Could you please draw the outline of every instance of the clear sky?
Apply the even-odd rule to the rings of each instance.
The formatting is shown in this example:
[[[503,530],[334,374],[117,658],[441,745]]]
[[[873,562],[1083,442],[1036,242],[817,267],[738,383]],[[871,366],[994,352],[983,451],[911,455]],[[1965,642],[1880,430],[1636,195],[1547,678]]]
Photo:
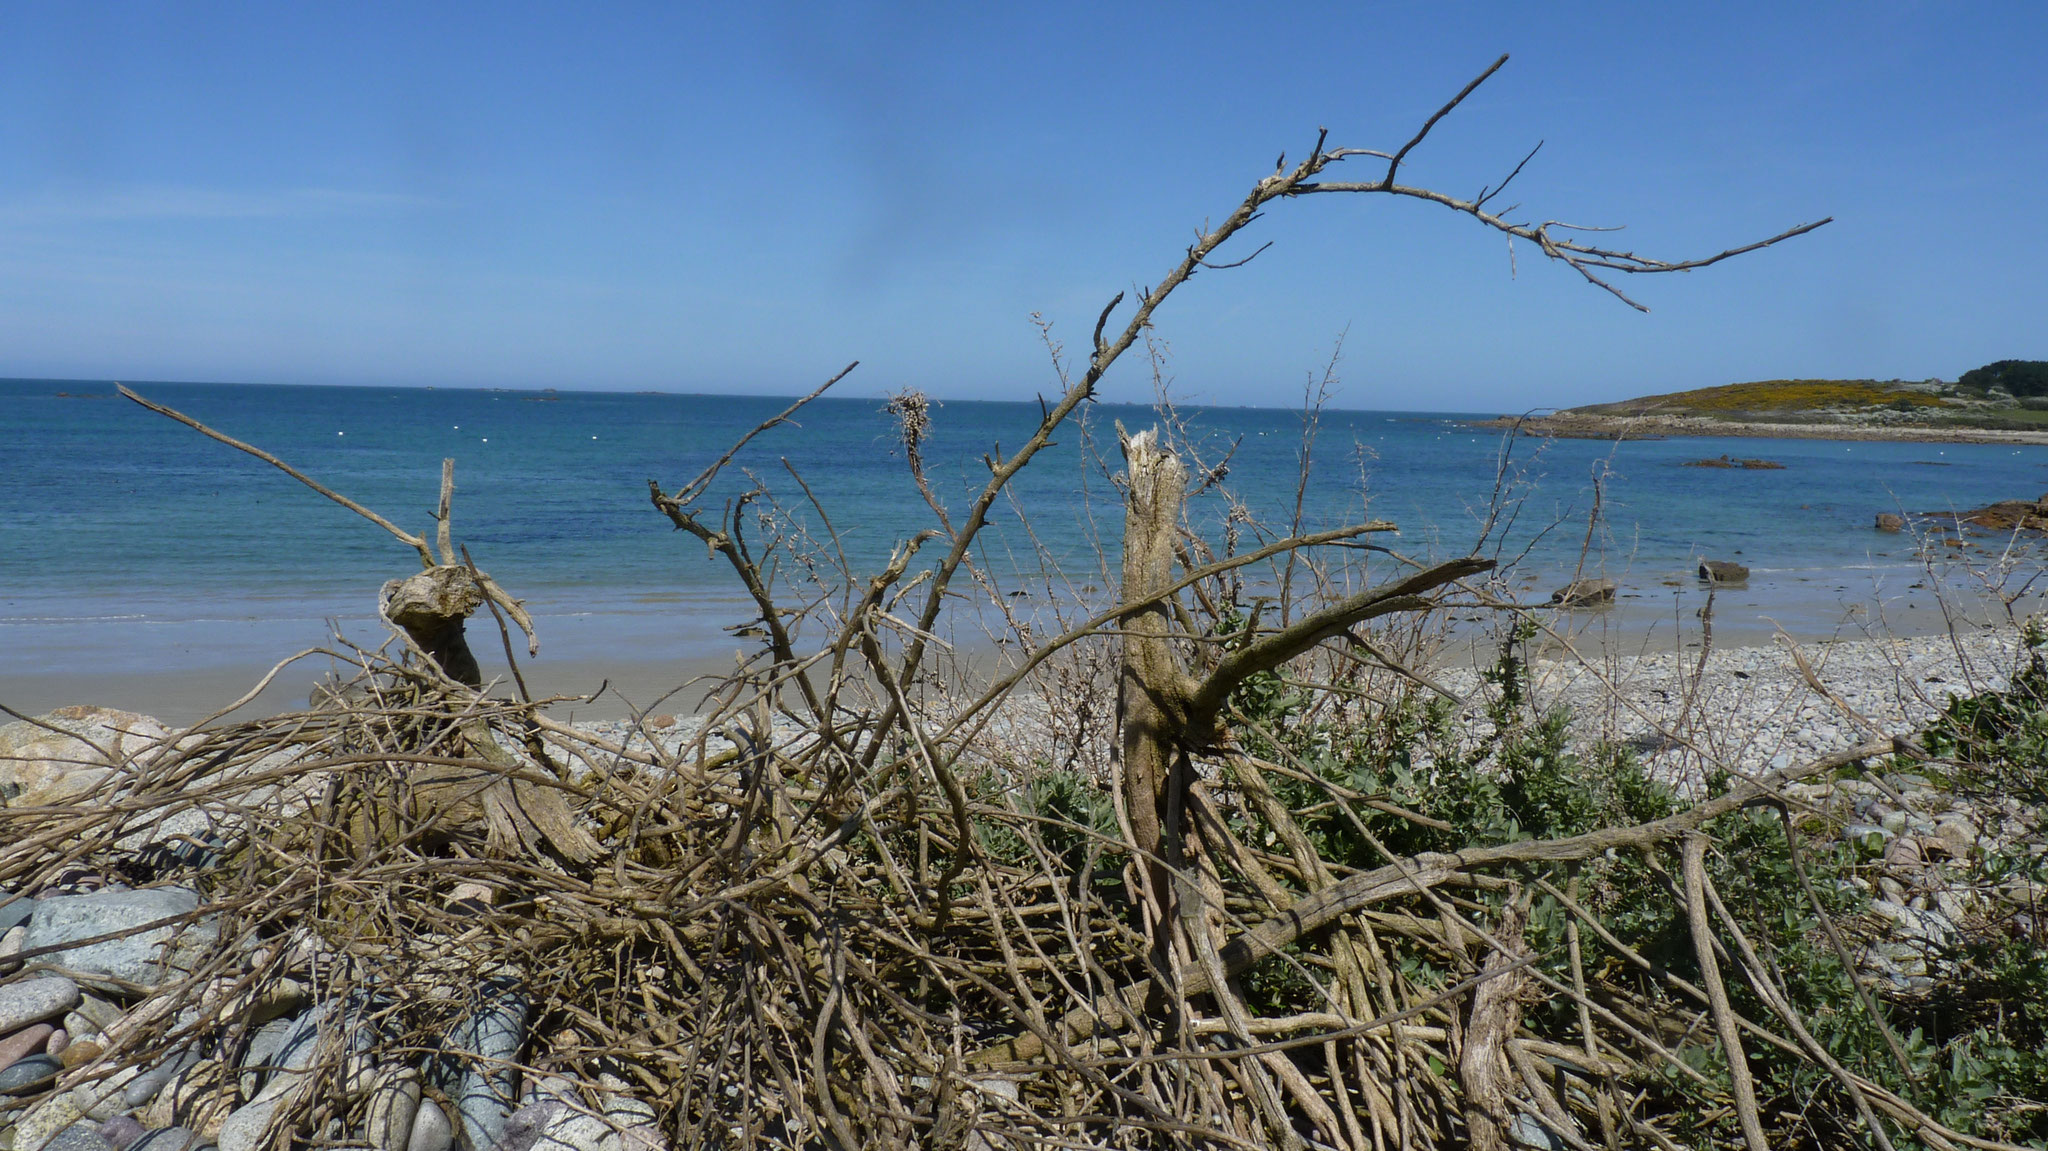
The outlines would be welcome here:
[[[1215,403],[1289,403],[1345,332],[1342,406],[1505,411],[1776,376],[1951,378],[1988,360],[2048,356],[2048,4],[2020,2],[1129,5],[1079,4],[0,4],[0,376],[798,392],[858,358],[855,395],[914,385],[949,398],[1023,398],[1057,387],[1030,317],[1039,312],[1077,349],[1110,294],[1156,281],[1203,220],[1226,214],[1283,151],[1298,157],[1326,125],[1333,145],[1390,148],[1503,51],[1514,58],[1403,166],[1405,180],[1469,196],[1546,140],[1510,196],[1533,218],[1629,226],[1620,244],[1663,257],[1699,256],[1830,214],[1822,231],[1712,269],[1624,284],[1654,311],[1642,316],[1536,257],[1440,207],[1379,197],[1277,203],[1233,254],[1275,241],[1249,268],[1199,276],[1158,317],[1178,392]],[[1146,367],[1134,358],[1108,383],[1108,399],[1148,397]]]

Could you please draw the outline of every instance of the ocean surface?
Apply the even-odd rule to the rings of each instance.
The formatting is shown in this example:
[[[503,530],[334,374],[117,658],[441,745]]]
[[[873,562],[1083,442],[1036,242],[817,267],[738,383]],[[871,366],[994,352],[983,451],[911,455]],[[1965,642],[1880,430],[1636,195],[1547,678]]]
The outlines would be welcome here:
[[[1464,426],[1458,413],[1324,411],[1300,518],[1311,529],[1378,517],[1401,526],[1386,543],[1416,557],[1450,557],[1477,547],[1519,562],[1512,584],[1540,600],[1580,566],[1596,475],[1605,489],[1585,571],[1616,577],[1641,612],[1677,618],[1699,594],[1690,573],[1701,557],[1740,560],[1754,571],[1748,588],[1722,595],[1724,619],[1775,620],[1803,637],[1826,634],[1885,604],[1928,599],[1909,537],[1872,531],[1875,512],[1970,508],[2048,490],[2048,447],[1792,440],[1514,441]],[[151,673],[263,665],[332,634],[377,644],[376,590],[418,563],[393,537],[265,464],[118,397],[111,382],[0,380],[0,675]],[[456,459],[455,539],[538,617],[543,660],[714,659],[739,644],[722,629],[750,618],[729,571],[649,505],[647,481],[678,487],[787,399],[695,395],[132,383],[139,393],[267,450],[412,531],[430,534],[442,458]],[[716,503],[764,486],[828,554],[841,547],[855,570],[872,570],[897,542],[932,524],[881,400],[824,398],[753,442],[713,489]],[[1150,408],[1090,405],[999,506],[981,553],[989,568],[1041,588],[1050,565],[1082,596],[1103,580],[1099,554],[1116,550],[1115,422],[1135,430],[1158,422]],[[1305,421],[1295,409],[1212,408],[1182,412],[1204,464],[1229,463],[1224,483],[1195,500],[1193,517],[1216,540],[1227,517],[1280,528],[1294,517]],[[1024,443],[1039,419],[1037,402],[936,404],[923,456],[938,499],[957,517],[988,472],[983,457]],[[1722,454],[1771,458],[1782,470],[1725,470],[1682,466]]]

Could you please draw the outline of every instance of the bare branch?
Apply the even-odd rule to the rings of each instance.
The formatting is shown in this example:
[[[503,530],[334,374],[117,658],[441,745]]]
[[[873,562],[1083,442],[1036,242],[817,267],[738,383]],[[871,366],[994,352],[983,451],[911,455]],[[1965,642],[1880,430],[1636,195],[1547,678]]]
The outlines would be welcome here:
[[[148,400],[124,386],[116,385],[121,395],[140,405],[194,429],[209,437],[260,459],[283,471],[318,493],[373,522],[419,553],[424,568],[431,568],[437,565],[424,536],[408,533],[380,515],[319,483],[270,453],[222,433],[178,411]]]

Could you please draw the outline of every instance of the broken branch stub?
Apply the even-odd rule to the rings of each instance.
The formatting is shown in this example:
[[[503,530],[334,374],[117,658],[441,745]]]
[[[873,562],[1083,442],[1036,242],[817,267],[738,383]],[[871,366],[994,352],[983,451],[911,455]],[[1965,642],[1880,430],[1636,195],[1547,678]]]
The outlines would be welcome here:
[[[473,688],[481,686],[481,667],[466,641],[465,620],[485,602],[486,593],[465,566],[434,566],[407,578],[391,580],[384,585],[380,597],[380,609],[389,622],[399,628],[451,679]]]

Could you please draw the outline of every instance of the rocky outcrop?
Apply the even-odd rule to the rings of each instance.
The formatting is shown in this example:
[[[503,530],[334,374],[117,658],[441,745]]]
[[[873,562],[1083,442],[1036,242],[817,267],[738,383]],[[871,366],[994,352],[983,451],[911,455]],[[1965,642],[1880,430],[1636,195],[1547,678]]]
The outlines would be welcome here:
[[[1729,584],[1742,583],[1748,579],[1750,572],[1746,566],[1732,561],[1702,560],[1698,568],[1698,576],[1701,580],[1714,584]]]
[[[1606,605],[1614,602],[1617,586],[1614,580],[1605,578],[1583,578],[1575,580],[1554,592],[1549,601],[1551,605],[1568,608]]]

